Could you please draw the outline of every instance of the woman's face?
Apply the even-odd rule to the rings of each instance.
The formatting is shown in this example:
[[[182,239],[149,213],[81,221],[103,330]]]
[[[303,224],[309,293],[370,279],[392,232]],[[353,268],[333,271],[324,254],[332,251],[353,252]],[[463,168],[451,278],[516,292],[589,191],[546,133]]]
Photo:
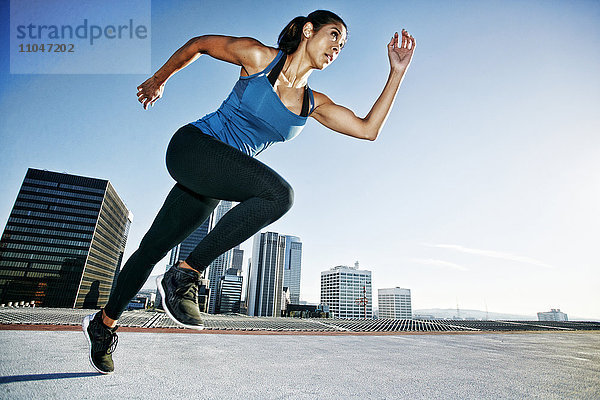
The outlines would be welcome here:
[[[321,26],[319,30],[315,32],[311,23],[307,23],[303,29],[304,38],[307,39],[307,51],[312,61],[314,67],[321,70],[325,68],[336,59],[344,45],[346,40],[346,28],[340,23],[334,23]]]

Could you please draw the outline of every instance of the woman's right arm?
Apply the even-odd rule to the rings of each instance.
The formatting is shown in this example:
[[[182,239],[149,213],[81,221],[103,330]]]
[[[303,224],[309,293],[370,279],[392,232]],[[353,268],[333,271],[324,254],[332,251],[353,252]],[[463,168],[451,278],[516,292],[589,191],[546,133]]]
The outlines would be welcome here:
[[[250,75],[260,70],[261,66],[266,65],[272,57],[273,50],[253,38],[239,38],[215,35],[207,35],[193,38],[175,52],[161,68],[151,77],[138,87],[138,99],[145,109],[153,105],[155,101],[162,97],[166,81],[174,74],[194,61],[202,54],[207,54],[214,58],[241,66],[244,74]]]

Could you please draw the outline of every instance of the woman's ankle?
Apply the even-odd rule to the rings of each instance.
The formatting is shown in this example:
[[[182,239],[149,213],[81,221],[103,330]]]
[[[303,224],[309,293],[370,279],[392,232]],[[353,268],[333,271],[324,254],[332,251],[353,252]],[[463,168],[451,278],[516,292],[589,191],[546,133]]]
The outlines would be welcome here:
[[[106,315],[106,314],[103,308],[102,311],[102,320],[103,324],[110,328],[114,328],[117,324],[117,320],[112,319]]]
[[[192,267],[184,261],[181,261],[178,265],[179,268],[190,269],[194,271],[198,272],[197,270]]]

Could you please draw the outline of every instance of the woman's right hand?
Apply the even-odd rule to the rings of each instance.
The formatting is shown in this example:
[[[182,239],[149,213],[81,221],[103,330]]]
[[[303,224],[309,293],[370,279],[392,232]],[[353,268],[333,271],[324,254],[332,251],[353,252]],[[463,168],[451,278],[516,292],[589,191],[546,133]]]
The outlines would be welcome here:
[[[149,105],[153,107],[154,102],[160,98],[161,98],[164,90],[165,82],[161,82],[156,76],[152,76],[136,88],[139,90],[137,91],[138,100],[146,110]]]

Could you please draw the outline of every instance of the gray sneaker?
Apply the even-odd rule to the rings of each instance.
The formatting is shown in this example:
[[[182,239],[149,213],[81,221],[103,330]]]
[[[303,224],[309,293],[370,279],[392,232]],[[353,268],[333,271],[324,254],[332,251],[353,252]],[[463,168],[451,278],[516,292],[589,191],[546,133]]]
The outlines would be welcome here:
[[[163,275],[157,277],[156,283],[161,295],[163,308],[168,316],[179,325],[187,328],[199,330],[204,329],[203,322],[200,314],[198,300],[198,291],[200,275],[197,271],[185,268],[181,268],[177,266],[173,266]]]

